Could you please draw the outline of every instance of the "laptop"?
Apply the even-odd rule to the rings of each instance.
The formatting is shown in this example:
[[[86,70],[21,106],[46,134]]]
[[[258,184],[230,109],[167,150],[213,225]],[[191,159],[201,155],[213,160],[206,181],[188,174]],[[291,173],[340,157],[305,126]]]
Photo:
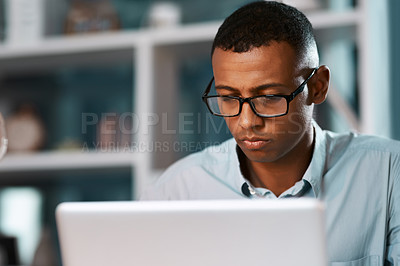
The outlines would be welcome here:
[[[285,199],[281,200],[233,200],[179,201],[84,202],[62,203],[57,207],[56,214],[63,266],[212,266],[232,266],[255,265],[284,266],[326,266],[327,259],[326,254],[324,208],[322,203],[313,199]]]

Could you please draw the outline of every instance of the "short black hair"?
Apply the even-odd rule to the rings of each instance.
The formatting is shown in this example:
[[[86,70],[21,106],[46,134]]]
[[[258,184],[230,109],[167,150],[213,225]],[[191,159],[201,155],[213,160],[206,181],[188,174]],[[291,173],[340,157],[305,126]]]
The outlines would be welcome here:
[[[312,26],[310,22],[304,14],[295,8],[279,2],[271,1],[260,1],[250,3],[240,8],[227,17],[219,29],[215,37],[212,48],[211,54],[212,56],[216,48],[239,53],[246,52],[256,47],[267,46],[273,41],[280,42],[286,42],[293,47],[298,55],[303,56],[309,48],[316,47],[315,39]]]

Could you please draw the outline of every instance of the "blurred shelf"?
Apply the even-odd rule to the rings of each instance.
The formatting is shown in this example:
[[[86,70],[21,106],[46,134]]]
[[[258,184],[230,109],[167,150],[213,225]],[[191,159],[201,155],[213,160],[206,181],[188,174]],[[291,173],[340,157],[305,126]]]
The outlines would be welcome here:
[[[221,23],[222,22],[218,21],[164,28],[157,28],[153,29],[149,28],[136,30],[69,36],[55,37],[47,38],[35,44],[29,45],[13,46],[4,44],[0,45],[0,60],[18,58],[37,57],[74,54],[112,51],[115,50],[134,49],[140,45],[152,45],[156,46],[203,42],[212,41]],[[358,9],[351,9],[347,11],[325,11],[311,12],[308,16],[316,30],[321,29],[353,25],[357,25],[361,17]]]
[[[16,172],[62,170],[95,169],[106,168],[113,168],[130,167],[140,163],[140,154],[128,152],[93,152],[73,151],[57,152],[25,153],[24,154],[14,153],[7,154],[0,165],[0,172]]]
[[[138,37],[138,33],[134,32],[129,32],[119,31],[117,32],[99,33],[95,34],[79,35],[46,38],[35,43],[24,45],[10,45],[4,44],[0,46],[0,59],[16,58],[23,57],[28,57],[47,56],[91,52],[112,50],[125,49],[129,49],[133,47],[135,41]]]
[[[134,31],[123,31],[93,34],[70,36],[56,37],[46,38],[36,44],[15,46],[4,44],[0,45],[0,60],[33,57],[56,56],[85,53],[105,52],[109,51],[129,49],[133,49],[141,45],[155,45],[176,44],[212,40],[218,28],[220,23],[204,23],[192,25],[159,29],[146,29]]]

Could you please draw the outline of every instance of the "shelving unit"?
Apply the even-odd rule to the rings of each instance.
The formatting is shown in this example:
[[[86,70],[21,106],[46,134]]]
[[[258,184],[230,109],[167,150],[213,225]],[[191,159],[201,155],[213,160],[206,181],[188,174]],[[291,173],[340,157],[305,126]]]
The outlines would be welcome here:
[[[140,122],[135,141],[139,143],[149,143],[159,138],[169,138],[160,134],[160,125],[156,126],[148,119],[155,114],[161,115],[166,109],[169,114],[177,111],[172,99],[176,93],[179,75],[177,65],[182,57],[198,56],[203,57],[209,56],[210,46],[221,22],[210,22],[200,24],[158,29],[142,29],[134,31],[126,31],[79,36],[48,38],[34,46],[25,46],[13,47],[0,45],[0,73],[9,73],[14,71],[29,70],[37,68],[49,68],[66,64],[84,64],[88,62],[103,62],[123,60],[132,61],[134,66],[135,76],[133,104],[135,114],[144,114]],[[76,152],[48,152],[26,155],[9,154],[0,166],[0,172],[9,171],[23,174],[24,171],[39,171],[87,168],[121,167],[132,166],[135,174],[134,195],[137,195],[153,176],[161,170],[154,167],[154,156],[149,150],[137,154],[127,153],[117,154]],[[364,5],[360,5],[356,9],[345,11],[321,11],[307,14],[316,30],[317,38],[319,33],[333,32],[338,29],[349,27],[354,28],[357,35],[355,38],[361,52],[359,57],[364,57],[368,54],[361,38],[365,37],[365,30],[363,25],[365,20]],[[360,108],[361,112],[358,126],[361,131],[370,132],[374,130],[368,127],[363,112],[370,99],[361,97]],[[367,84],[366,64],[359,64],[359,79],[364,92],[370,90]],[[177,158],[169,154],[165,154],[157,159],[166,160],[168,164]],[[346,104],[339,96],[337,107]],[[159,97],[163,98],[162,103],[154,104]],[[354,114],[349,114],[351,121],[354,126]],[[363,63],[368,61],[364,58],[359,58]],[[176,126],[176,121],[168,126]]]

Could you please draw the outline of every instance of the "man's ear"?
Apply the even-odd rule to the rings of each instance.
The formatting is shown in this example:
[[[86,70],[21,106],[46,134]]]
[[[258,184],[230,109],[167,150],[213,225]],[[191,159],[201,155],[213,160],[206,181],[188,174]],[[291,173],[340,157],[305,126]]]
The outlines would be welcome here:
[[[329,85],[330,79],[330,69],[325,65],[321,65],[318,69],[308,84],[309,92],[309,101],[312,103],[316,104],[320,104],[324,102],[327,96],[328,92]]]

